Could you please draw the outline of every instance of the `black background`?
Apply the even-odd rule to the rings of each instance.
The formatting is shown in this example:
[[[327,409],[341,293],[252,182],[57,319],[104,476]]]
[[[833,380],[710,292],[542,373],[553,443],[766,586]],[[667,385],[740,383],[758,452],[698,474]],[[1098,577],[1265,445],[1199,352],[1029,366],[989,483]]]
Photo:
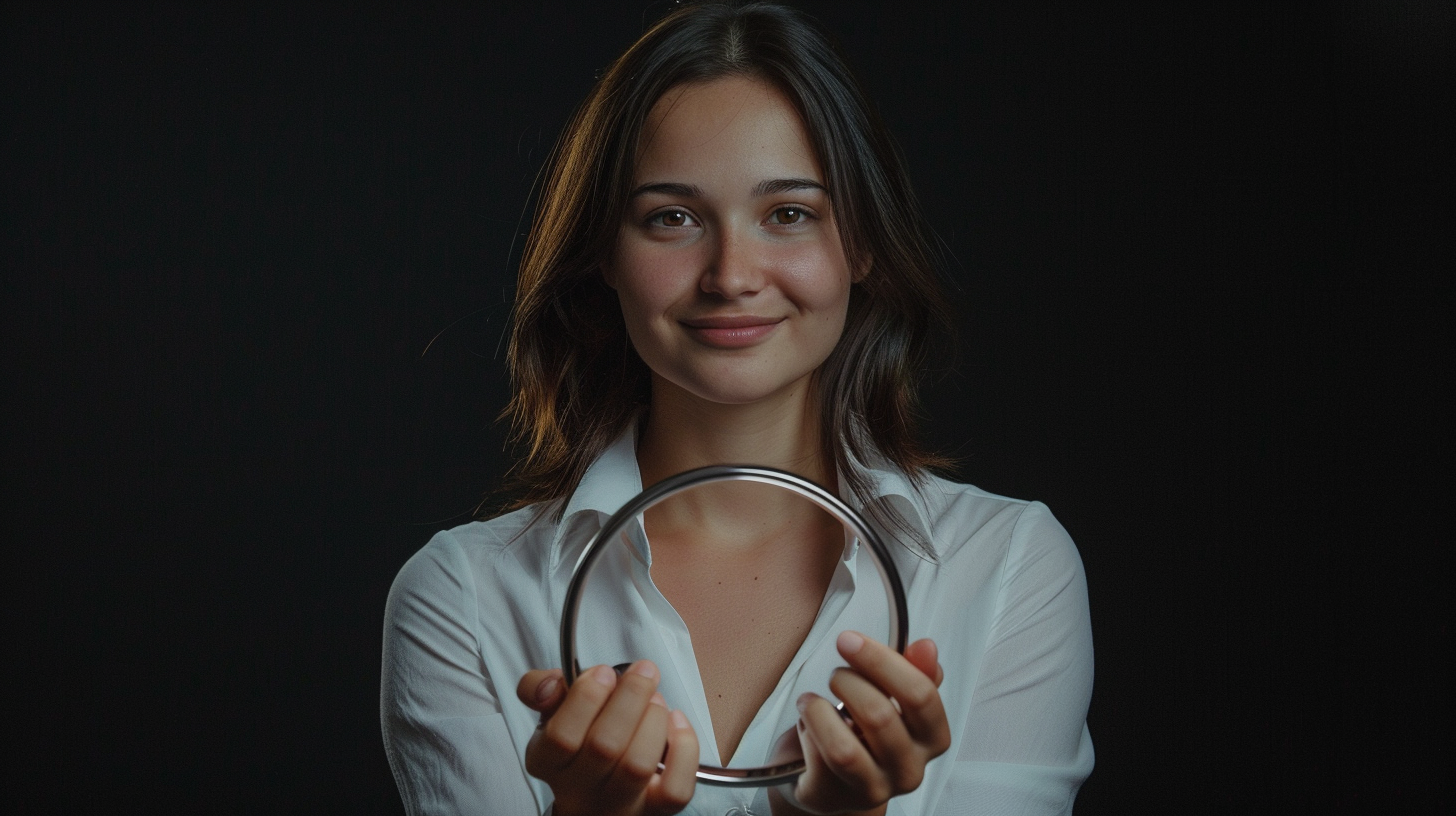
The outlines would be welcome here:
[[[7,5],[3,15],[5,478],[9,671],[7,811],[211,813],[399,812],[376,720],[381,612],[393,573],[435,530],[463,522],[504,470],[502,338],[532,183],[562,124],[595,76],[664,6],[642,2],[346,8]],[[1449,800],[1449,670],[1438,668],[1450,635],[1450,386],[1452,9],[1443,3],[1366,3],[1292,7],[1016,4],[1004,9],[805,3],[842,42],[900,140],[954,282],[962,335],[958,364],[927,390],[929,436],[961,459],[960,477],[995,492],[1047,501],[1077,540],[1089,575],[1099,671],[1090,719],[1099,761],[1079,800],[1079,813],[1426,812]]]

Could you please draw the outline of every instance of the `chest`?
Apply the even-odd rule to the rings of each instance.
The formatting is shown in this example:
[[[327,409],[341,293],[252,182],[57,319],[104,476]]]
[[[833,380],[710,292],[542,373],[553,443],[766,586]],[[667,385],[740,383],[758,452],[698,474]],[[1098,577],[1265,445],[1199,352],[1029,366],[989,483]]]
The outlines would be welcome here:
[[[833,537],[806,547],[802,541],[746,555],[717,553],[700,549],[689,551],[654,545],[653,581],[687,626],[713,725],[719,756],[727,763],[759,709],[773,691],[814,624],[842,548],[842,534],[837,527],[831,531]],[[735,764],[756,764],[760,759],[751,757]]]

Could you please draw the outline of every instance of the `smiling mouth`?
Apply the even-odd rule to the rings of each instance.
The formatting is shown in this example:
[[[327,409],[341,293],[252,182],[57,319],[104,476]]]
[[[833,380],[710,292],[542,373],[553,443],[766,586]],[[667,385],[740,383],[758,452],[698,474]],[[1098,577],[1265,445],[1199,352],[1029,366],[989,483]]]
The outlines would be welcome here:
[[[772,333],[784,318],[777,318],[757,316],[718,316],[690,319],[679,321],[700,342],[716,348],[731,349],[753,346]]]

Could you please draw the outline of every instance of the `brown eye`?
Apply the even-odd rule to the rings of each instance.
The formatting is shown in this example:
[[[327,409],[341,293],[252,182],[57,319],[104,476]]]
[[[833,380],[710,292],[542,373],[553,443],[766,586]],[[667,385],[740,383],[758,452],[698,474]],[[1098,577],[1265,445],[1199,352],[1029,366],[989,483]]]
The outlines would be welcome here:
[[[690,219],[686,213],[681,211],[666,211],[655,216],[653,220],[663,226],[673,228],[687,226]]]
[[[800,223],[807,217],[805,212],[801,209],[790,207],[784,207],[774,211],[771,217],[774,223],[781,225],[792,225]]]

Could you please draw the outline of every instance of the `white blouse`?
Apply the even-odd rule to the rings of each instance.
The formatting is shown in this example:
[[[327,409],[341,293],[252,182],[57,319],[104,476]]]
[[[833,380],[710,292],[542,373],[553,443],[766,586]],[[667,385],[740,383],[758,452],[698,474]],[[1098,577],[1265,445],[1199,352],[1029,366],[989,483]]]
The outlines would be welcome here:
[[[888,814],[1066,814],[1094,761],[1085,721],[1094,671],[1085,577],[1075,546],[1044,504],[1011,500],[934,477],[918,492],[904,475],[889,468],[866,468],[878,499],[894,508],[935,552],[935,561],[913,551],[903,534],[879,528],[893,552],[908,598],[910,639],[933,638],[944,673],[941,693],[952,729],[952,749],[929,764],[921,787],[891,801]],[[529,669],[559,666],[561,610],[573,567],[587,540],[642,487],[635,456],[635,434],[627,433],[588,470],[557,524],[529,509],[439,533],[403,567],[392,587],[385,613],[381,715],[386,752],[409,814],[541,814],[550,810],[551,789],[524,771],[524,751],[539,717],[514,697],[517,680]],[[600,558],[584,596],[578,641],[604,657],[583,664],[648,657],[662,667],[661,693],[694,722],[704,763],[721,764],[687,627],[650,579],[651,550],[639,524],[617,556]],[[798,719],[794,699],[807,686],[825,695],[832,667],[844,664],[834,648],[838,633],[851,628],[874,636],[884,628],[887,601],[870,553],[849,542],[815,623],[781,681],[743,735],[734,764],[761,764],[770,747]],[[769,816],[766,790],[698,785],[686,815]]]

